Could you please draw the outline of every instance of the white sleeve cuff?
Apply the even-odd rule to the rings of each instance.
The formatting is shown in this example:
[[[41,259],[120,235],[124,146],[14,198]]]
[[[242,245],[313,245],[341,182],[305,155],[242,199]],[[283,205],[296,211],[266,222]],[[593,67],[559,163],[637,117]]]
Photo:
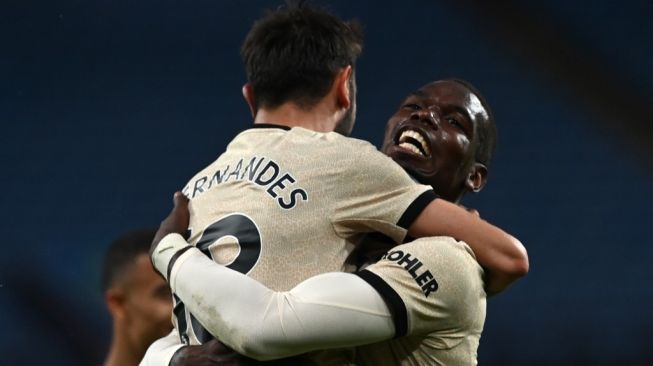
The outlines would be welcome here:
[[[163,238],[156,247],[152,254],[152,261],[156,270],[163,275],[166,280],[168,280],[168,266],[173,257],[178,251],[190,246],[180,234],[174,233],[170,233]]]

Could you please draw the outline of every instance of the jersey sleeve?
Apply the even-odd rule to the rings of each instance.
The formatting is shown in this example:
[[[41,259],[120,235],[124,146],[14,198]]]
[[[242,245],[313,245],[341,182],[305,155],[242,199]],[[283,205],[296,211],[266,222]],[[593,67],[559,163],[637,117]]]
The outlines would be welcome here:
[[[170,265],[162,265],[161,268],[169,267],[168,278],[172,290],[184,303],[190,312],[209,333],[241,354],[260,360],[267,360],[291,356],[315,350],[349,347],[391,339],[395,332],[391,314],[383,298],[367,283],[353,274],[332,272],[311,277],[287,292],[273,291],[254,279],[216,263],[195,248],[188,246],[177,251],[180,255],[171,255]],[[173,249],[167,249],[160,253],[160,248],[178,248],[171,242],[177,242],[181,246],[184,238],[177,234],[170,234],[161,241],[154,255],[162,255]],[[157,347],[154,351],[161,349],[171,349],[166,347]]]
[[[359,272],[359,276],[375,288],[385,299],[393,314],[397,337],[408,335],[421,335],[446,330],[451,334],[477,320],[483,321],[485,317],[485,295],[483,283],[483,271],[474,258],[472,252],[466,244],[447,237],[434,237],[420,239],[394,248],[384,255],[382,259]]]
[[[339,236],[346,238],[362,232],[379,232],[391,238],[396,243],[402,243],[407,233],[408,228],[427,205],[437,197],[430,186],[422,185],[415,182],[400,166],[374,148],[362,148],[356,153],[357,159],[348,161],[346,172],[342,174],[348,179],[336,188],[339,193],[334,200],[335,209],[332,218],[332,223]]]
[[[184,346],[181,342],[177,330],[173,329],[166,337],[161,338],[150,345],[145,354],[144,357],[139,364],[139,366],[168,366],[173,356],[178,350]]]

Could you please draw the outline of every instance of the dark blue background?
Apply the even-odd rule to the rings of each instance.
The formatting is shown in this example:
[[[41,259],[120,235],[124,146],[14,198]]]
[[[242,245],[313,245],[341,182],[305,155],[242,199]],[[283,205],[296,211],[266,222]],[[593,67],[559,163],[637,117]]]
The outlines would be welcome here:
[[[0,259],[0,349],[4,365],[80,365],[100,362],[109,338],[109,323],[99,289],[99,263],[109,241],[130,228],[156,225],[169,209],[172,192],[182,187],[193,173],[213,160],[237,132],[252,123],[239,91],[245,79],[237,50],[253,20],[277,1],[89,1],[73,0],[31,1],[5,0],[0,5],[0,156],[3,168],[0,218],[4,237]],[[366,46],[358,66],[359,116],[354,136],[380,144],[385,122],[406,94],[431,80],[453,76],[469,80],[483,92],[494,109],[499,129],[499,144],[486,190],[464,203],[480,210],[482,216],[520,237],[530,251],[531,273],[507,292],[489,301],[487,322],[478,353],[481,365],[653,365],[652,278],[648,269],[653,256],[649,231],[653,184],[650,161],[628,136],[629,111],[602,117],[601,107],[583,102],[583,92],[565,83],[570,77],[547,68],[541,56],[530,54],[485,22],[487,14],[462,1],[331,1],[326,3],[340,16],[360,19],[366,30]],[[557,54],[566,64],[597,62],[602,72],[618,79],[624,96],[633,93],[653,103],[652,6],[645,1],[554,1],[525,5],[530,17],[521,21],[547,25],[565,37],[533,47],[550,56],[559,40],[578,46],[576,55]],[[653,123],[649,114],[636,123]]]

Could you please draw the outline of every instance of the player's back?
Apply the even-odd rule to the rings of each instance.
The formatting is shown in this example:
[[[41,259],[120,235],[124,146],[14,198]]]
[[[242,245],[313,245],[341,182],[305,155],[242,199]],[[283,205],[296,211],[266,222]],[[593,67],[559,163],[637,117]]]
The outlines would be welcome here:
[[[383,279],[399,296],[404,304],[406,317],[404,322],[409,335],[385,342],[359,347],[356,352],[357,364],[364,365],[427,365],[468,366],[477,364],[477,350],[486,315],[486,295],[484,290],[483,271],[468,245],[448,237],[433,237],[420,239],[394,248],[380,261],[370,266],[366,269]]]
[[[423,197],[433,195],[429,187],[416,184],[400,167],[367,142],[344,137],[336,133],[321,133],[299,128],[288,129],[266,125],[246,130],[238,135],[218,159],[193,177],[183,191],[191,200],[190,241],[217,262],[239,271],[278,291],[288,290],[309,277],[329,271],[341,271],[347,257],[364,232],[379,231],[400,243],[406,235],[406,229],[429,201]],[[201,343],[210,337],[185,310],[176,308],[176,324],[182,336],[187,335],[190,344]]]
[[[344,137],[336,133],[320,133],[300,128],[287,130],[280,128],[253,128],[240,133],[217,160],[201,171],[189,182],[183,192],[191,198],[191,242],[210,251],[214,260],[247,274],[275,290],[287,290],[311,276],[328,271],[340,271],[347,256],[361,232],[379,230],[401,242],[406,231],[396,224],[412,200],[425,191],[427,187],[415,185],[401,169],[367,142]],[[380,192],[383,180],[391,180],[396,185],[402,184],[404,193],[398,191],[389,182],[390,193]]]

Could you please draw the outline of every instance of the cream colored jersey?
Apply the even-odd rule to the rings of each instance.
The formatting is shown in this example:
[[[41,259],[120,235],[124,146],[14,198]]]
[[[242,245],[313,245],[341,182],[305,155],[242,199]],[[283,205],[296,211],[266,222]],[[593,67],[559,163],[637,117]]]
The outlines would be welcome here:
[[[356,354],[358,365],[477,365],[477,350],[486,315],[486,295],[484,290],[483,271],[468,245],[448,237],[433,237],[421,239],[395,247],[380,260],[358,273],[361,277],[373,286],[385,299],[393,313],[398,338],[390,341],[359,347]]]
[[[394,162],[382,154],[372,144],[333,133],[321,133],[299,128],[288,129],[270,125],[255,125],[237,136],[219,158],[192,178],[182,191],[191,199],[190,242],[216,261],[248,275],[274,290],[284,291],[317,274],[332,271],[341,271],[348,255],[365,232],[381,232],[398,243],[402,242],[411,223],[435,195],[430,187],[417,184]],[[195,320],[178,305],[174,311],[183,338],[186,323],[191,323],[185,342],[200,343],[210,337]]]

